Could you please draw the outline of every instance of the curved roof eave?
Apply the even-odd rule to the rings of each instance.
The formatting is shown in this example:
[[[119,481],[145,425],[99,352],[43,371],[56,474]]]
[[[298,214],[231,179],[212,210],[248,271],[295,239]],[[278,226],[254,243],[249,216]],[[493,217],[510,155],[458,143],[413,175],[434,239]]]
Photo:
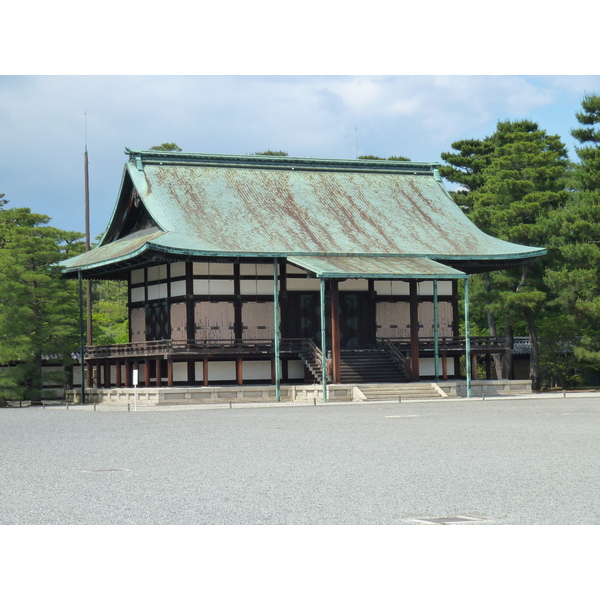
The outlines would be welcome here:
[[[361,253],[330,253],[266,252],[227,252],[216,250],[200,250],[181,247],[174,247],[162,244],[158,241],[147,241],[142,245],[134,250],[109,259],[79,265],[67,266],[65,274],[80,272],[96,272],[106,269],[117,270],[117,265],[126,266],[134,261],[143,264],[145,254],[149,262],[152,254],[170,255],[174,258],[178,257],[188,259],[192,257],[203,258],[255,258],[259,259],[274,258],[282,258],[294,256],[313,257],[324,257],[385,258],[423,258],[435,261],[450,263],[475,260],[480,263],[489,262],[490,271],[494,268],[494,263],[504,261],[519,262],[532,259],[545,254],[547,250],[543,249],[528,253],[486,256],[459,256],[411,254]]]

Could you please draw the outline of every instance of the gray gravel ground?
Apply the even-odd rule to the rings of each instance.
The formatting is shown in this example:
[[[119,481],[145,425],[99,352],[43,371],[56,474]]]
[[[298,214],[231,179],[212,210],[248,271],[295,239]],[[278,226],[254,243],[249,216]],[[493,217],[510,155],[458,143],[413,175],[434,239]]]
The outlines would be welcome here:
[[[372,403],[339,405],[213,408],[186,410],[103,411],[29,408],[0,409],[0,524],[323,524],[416,524],[430,518],[470,516],[482,524],[600,524],[600,494],[600,396],[568,397],[401,403]]]

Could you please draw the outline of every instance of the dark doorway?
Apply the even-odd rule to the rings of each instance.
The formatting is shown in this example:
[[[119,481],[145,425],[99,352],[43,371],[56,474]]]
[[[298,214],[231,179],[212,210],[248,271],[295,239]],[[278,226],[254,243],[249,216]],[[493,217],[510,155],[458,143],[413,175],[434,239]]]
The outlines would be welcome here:
[[[339,295],[340,325],[340,348],[369,348],[375,346],[375,318],[368,292],[347,292],[341,291]],[[283,316],[282,333],[283,337],[292,338],[310,338],[319,346],[321,345],[320,316],[320,303],[319,292],[288,292],[286,315]],[[326,315],[327,345],[331,349],[331,303],[330,294],[326,293]]]
[[[170,314],[168,302],[157,302],[155,303],[150,303],[145,306],[146,341],[165,340],[170,339],[171,333]]]

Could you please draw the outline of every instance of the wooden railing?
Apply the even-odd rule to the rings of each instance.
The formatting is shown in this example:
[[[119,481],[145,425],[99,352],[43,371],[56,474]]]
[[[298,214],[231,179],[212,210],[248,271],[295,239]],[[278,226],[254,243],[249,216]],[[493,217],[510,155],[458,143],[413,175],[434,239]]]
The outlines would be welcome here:
[[[470,336],[470,346],[472,352],[500,352],[510,348],[507,338],[496,336]],[[440,352],[464,352],[466,347],[466,339],[463,335],[456,337],[440,337],[438,340],[438,347]],[[377,341],[385,342],[388,348],[395,348],[401,353],[410,353],[411,345],[411,339],[408,337],[399,337],[397,338],[383,338]],[[419,351],[428,353],[434,351],[435,343],[435,337],[419,337]]]
[[[378,341],[387,353],[394,361],[399,368],[403,373],[408,373],[407,362],[406,357],[392,341],[386,338],[382,338],[378,340]]]
[[[86,350],[86,359],[93,360],[156,357],[172,357],[224,355],[240,356],[261,354],[274,356],[274,341],[262,339],[224,340],[213,340],[161,340],[99,346],[89,346]],[[322,369],[322,352],[312,339],[302,338],[285,338],[280,340],[280,354],[300,356],[312,364],[313,369]],[[377,340],[401,366],[405,366],[406,356],[410,354],[411,340],[407,336],[397,338],[381,338]],[[498,352],[509,349],[507,339],[500,337],[487,337],[475,336],[470,338],[471,350],[475,352]],[[440,352],[465,352],[465,337],[440,337],[438,343]],[[434,338],[419,338],[419,352],[431,353],[434,349]]]
[[[274,341],[261,339],[227,340],[212,339],[214,340],[161,340],[99,346],[88,346],[86,350],[86,359],[93,360],[144,357],[209,355],[214,354],[227,355],[274,354]],[[319,366],[321,365],[321,351],[312,340],[301,338],[288,338],[280,340],[280,353],[285,354],[305,354],[312,357]]]

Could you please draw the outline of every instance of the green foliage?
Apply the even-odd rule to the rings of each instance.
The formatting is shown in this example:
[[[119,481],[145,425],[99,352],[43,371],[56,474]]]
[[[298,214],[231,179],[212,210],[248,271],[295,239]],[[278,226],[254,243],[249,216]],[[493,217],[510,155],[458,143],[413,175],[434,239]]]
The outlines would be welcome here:
[[[443,177],[460,185],[462,189],[453,197],[475,224],[488,234],[517,244],[546,247],[550,233],[549,225],[555,212],[564,209],[570,195],[566,189],[569,166],[566,149],[558,136],[549,135],[530,120],[498,122],[495,132],[483,140],[465,140],[453,143],[454,153],[443,153],[442,158],[450,164],[439,169]],[[497,328],[512,335],[527,332],[531,342],[531,377],[534,390],[541,386],[541,367],[538,360],[539,348],[536,322],[541,317],[546,306],[548,292],[543,274],[556,255],[552,254],[517,268],[475,276],[481,283],[475,286],[471,299],[481,320],[485,311],[490,335],[498,335]]]
[[[83,243],[78,241],[82,234],[64,231],[48,226],[49,217],[32,213],[26,208],[0,210],[0,364],[4,366],[0,374],[0,397],[8,399],[37,399],[41,397],[42,377],[42,356],[52,356],[66,365],[71,359],[71,353],[78,348],[78,308],[76,283],[61,279],[61,270],[55,263],[83,251]]]
[[[159,145],[153,146],[148,150],[154,151],[167,152],[180,152],[183,150],[177,144],[173,143],[163,143]]]
[[[410,162],[412,160],[410,159],[400,155],[396,156],[391,156],[386,159],[383,158],[378,156],[372,155],[361,155],[363,156],[358,156],[358,159],[365,160],[383,160],[402,161],[406,161]]]
[[[276,151],[272,150],[265,150],[267,151],[253,153],[255,154],[253,155],[257,155],[278,156],[288,156],[288,153],[284,151],[280,150]]]
[[[583,385],[587,375],[585,367],[574,353],[574,348],[578,340],[576,335],[577,329],[574,315],[553,313],[540,320],[539,325],[540,353],[540,360],[542,367],[542,375],[546,383],[550,387],[571,388]]]
[[[597,126],[600,122],[600,95],[588,94],[582,99],[582,111],[575,114],[582,127],[572,130],[572,135],[584,145],[576,150],[580,163],[575,165],[571,180],[573,191],[562,209],[554,215],[551,224],[553,232],[551,243],[556,248],[557,261],[546,273],[545,282],[554,295],[553,305],[559,310],[573,318],[569,332],[573,335],[572,345],[575,358],[579,361],[580,368],[598,373],[600,361],[600,275],[598,268],[600,261],[600,131]]]
[[[92,313],[93,339],[95,345],[107,345],[125,343],[129,342],[129,330],[127,304],[128,298],[127,283],[123,281],[99,281],[93,282],[92,295],[93,306]]]

